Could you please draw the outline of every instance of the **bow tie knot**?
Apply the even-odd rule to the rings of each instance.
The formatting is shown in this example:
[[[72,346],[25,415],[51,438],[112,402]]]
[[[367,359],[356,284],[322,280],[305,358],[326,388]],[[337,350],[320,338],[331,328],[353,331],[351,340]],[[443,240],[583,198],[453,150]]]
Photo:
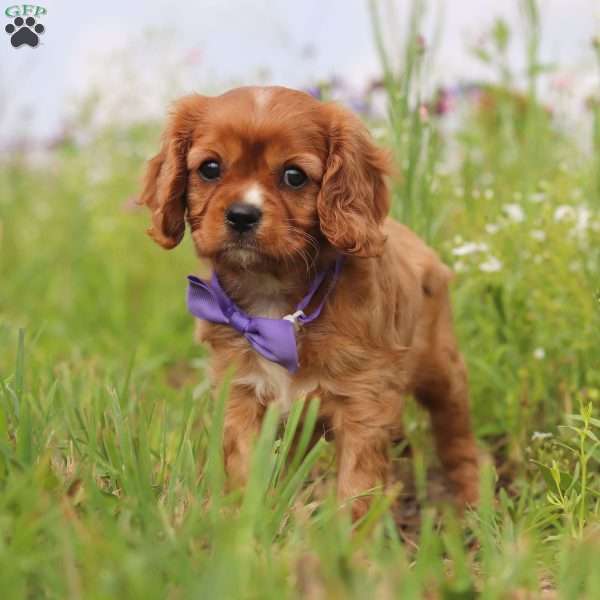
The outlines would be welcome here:
[[[229,316],[229,322],[232,327],[237,331],[243,335],[246,334],[251,323],[251,319],[237,310],[233,310]]]

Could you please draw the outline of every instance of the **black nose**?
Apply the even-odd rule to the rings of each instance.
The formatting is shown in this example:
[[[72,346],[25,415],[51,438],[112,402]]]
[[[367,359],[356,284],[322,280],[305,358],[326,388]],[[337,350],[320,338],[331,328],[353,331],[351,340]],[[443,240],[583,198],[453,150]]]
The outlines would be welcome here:
[[[227,225],[239,233],[243,233],[248,231],[255,227],[259,222],[263,212],[257,207],[251,204],[240,202],[235,202],[229,206],[226,212],[225,217]]]

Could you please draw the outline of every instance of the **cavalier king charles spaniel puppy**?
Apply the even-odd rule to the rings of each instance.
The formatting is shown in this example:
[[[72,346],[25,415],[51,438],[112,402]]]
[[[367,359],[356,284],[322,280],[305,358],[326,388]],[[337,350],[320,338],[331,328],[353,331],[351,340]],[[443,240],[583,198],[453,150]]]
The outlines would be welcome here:
[[[281,87],[240,87],[215,98],[191,94],[175,102],[164,130],[160,152],[149,161],[140,201],[152,211],[151,238],[168,250],[181,242],[187,223],[198,255],[211,266],[213,275],[209,283],[190,276],[189,307],[198,320],[199,338],[212,348],[211,377],[218,382],[233,365],[234,371],[225,417],[224,458],[230,484],[241,485],[247,478],[252,444],[269,403],[278,403],[284,412],[296,398],[320,398],[320,417],[335,441],[338,461],[337,489],[340,500],[350,502],[354,519],[366,514],[370,501],[365,493],[390,481],[390,444],[400,433],[404,398],[412,393],[430,414],[438,454],[459,507],[475,503],[478,496],[478,457],[470,422],[466,369],[453,332],[448,286],[452,274],[429,247],[409,229],[388,217],[390,198],[386,181],[391,168],[388,154],[376,146],[360,119],[336,103],[323,103],[305,93]]]

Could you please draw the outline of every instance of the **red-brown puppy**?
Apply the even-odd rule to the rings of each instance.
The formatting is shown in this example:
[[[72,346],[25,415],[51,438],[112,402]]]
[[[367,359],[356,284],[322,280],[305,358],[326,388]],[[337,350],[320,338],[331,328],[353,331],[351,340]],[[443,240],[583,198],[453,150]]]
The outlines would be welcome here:
[[[237,367],[226,412],[224,448],[227,472],[233,483],[243,483],[247,475],[251,442],[258,432],[267,404],[277,401],[285,410],[295,398],[317,396],[321,401],[321,414],[335,436],[339,464],[338,489],[340,500],[353,497],[388,481],[390,441],[399,430],[404,396],[412,392],[430,412],[438,453],[460,504],[476,502],[478,490],[477,452],[470,424],[465,367],[453,333],[448,288],[451,272],[412,231],[388,218],[389,200],[386,178],[389,168],[388,155],[374,144],[361,120],[338,105],[320,102],[305,93],[280,87],[245,87],[212,98],[192,94],[176,102],[167,123],[160,153],[150,161],[141,200],[152,211],[151,237],[165,248],[173,248],[183,239],[186,219],[199,256],[209,261],[225,293],[248,315],[278,318],[293,312],[318,272],[328,269],[341,253],[347,259],[319,317],[296,332],[300,368],[294,373],[260,355],[237,330],[227,325],[199,321],[200,338],[211,346],[213,375],[217,381],[232,363]],[[364,496],[352,502],[353,517],[360,517],[369,506]],[[324,293],[321,289],[307,310],[309,314]]]

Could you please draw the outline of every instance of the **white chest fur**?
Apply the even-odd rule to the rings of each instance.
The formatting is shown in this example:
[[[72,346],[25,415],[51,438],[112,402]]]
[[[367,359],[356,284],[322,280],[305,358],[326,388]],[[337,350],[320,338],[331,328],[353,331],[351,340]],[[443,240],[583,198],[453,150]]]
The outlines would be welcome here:
[[[257,371],[236,379],[236,382],[252,387],[256,395],[257,401],[265,405],[273,402],[277,404],[282,414],[287,414],[294,400],[303,398],[317,387],[314,383],[298,380],[282,367],[261,357],[257,361]]]

